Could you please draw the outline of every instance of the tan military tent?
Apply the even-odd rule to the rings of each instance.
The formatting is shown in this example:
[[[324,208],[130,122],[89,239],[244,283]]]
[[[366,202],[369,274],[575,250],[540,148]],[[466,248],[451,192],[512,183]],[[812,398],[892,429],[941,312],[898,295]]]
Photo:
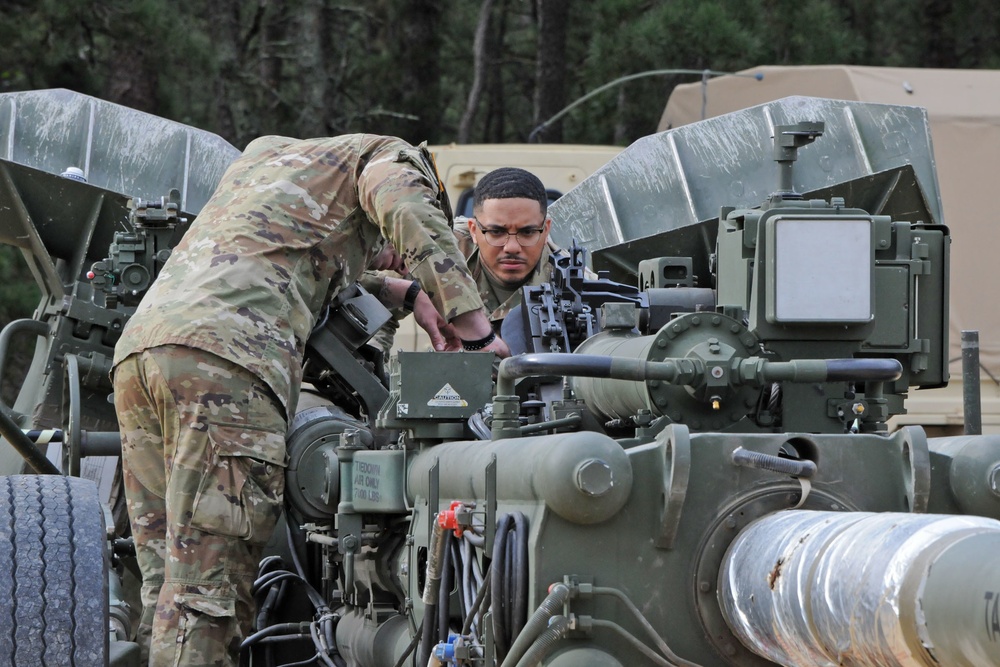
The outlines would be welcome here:
[[[962,423],[960,371],[960,332],[967,329],[980,331],[981,361],[986,372],[982,386],[984,431],[1000,432],[1000,306],[993,290],[1000,275],[1000,70],[954,70],[827,65],[786,67],[764,66],[739,73],[744,76],[726,76],[676,87],[669,99],[658,127],[659,131],[794,95],[924,107],[928,112],[945,220],[952,233],[951,312],[952,386],[947,390],[914,392],[906,405],[910,413],[901,422],[945,425]],[[764,73],[759,81],[748,75]]]

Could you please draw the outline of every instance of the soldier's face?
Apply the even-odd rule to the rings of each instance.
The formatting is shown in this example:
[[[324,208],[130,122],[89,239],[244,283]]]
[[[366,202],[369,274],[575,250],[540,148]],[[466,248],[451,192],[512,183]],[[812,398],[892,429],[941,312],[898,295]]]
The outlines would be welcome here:
[[[551,221],[542,212],[540,204],[536,200],[521,198],[486,199],[475,212],[475,217],[469,220],[469,230],[477,245],[484,268],[499,282],[510,289],[518,287],[528,278],[539,262],[544,250]],[[529,245],[522,245],[516,233],[523,230],[542,230],[540,234],[534,234],[537,240]],[[509,233],[500,245],[492,245],[486,234],[496,237],[494,243],[502,238],[501,230]]]

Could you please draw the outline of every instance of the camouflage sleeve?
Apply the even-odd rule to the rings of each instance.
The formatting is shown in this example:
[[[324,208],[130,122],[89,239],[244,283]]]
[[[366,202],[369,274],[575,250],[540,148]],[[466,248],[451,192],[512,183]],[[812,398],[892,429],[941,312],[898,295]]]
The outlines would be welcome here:
[[[421,285],[443,317],[449,321],[461,314],[484,308],[476,285],[458,248],[448,220],[436,202],[438,184],[427,174],[418,150],[401,141],[393,140],[374,147],[358,178],[359,203],[367,215],[379,225],[382,235],[393,243],[403,258],[408,271]]]
[[[250,156],[259,153],[271,150],[275,150],[292,143],[298,140],[287,137],[275,135],[267,135],[252,140],[247,146],[243,152],[242,156]]]
[[[393,272],[375,271],[365,271],[357,282],[368,292],[378,297],[384,278],[388,275],[394,276],[398,275]]]
[[[460,251],[467,260],[476,249],[476,245],[468,228],[468,222],[469,218],[464,216],[457,216],[453,223],[453,233]]]

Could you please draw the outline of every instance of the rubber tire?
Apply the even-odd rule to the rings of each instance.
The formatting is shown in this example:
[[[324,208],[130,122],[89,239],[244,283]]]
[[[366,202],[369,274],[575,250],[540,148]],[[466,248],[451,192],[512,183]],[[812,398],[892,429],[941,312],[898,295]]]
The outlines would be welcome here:
[[[17,475],[0,478],[0,575],[0,664],[75,667],[105,667],[108,663],[109,645],[107,543],[104,514],[95,484],[89,480],[52,475]]]

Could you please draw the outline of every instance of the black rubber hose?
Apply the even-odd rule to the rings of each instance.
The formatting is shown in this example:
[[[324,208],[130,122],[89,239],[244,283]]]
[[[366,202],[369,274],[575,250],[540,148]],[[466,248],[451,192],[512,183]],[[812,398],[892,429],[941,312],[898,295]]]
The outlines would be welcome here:
[[[309,630],[310,623],[306,622],[297,623],[286,623],[273,625],[260,630],[243,640],[239,649],[243,650],[257,643],[266,638],[274,637],[280,635],[286,635],[290,637],[300,635],[305,635],[306,639],[310,637]]]
[[[426,665],[428,661],[433,647],[436,643],[436,625],[437,603],[431,605],[425,604],[424,614],[420,637],[419,649],[417,653],[417,665]]]
[[[524,626],[527,619],[528,605],[528,530],[527,518],[522,512],[516,512],[514,516],[514,522],[515,536],[511,566],[514,581],[510,631],[512,641],[516,638]]]
[[[465,620],[470,603],[467,597],[471,591],[464,569],[466,566],[466,561],[462,552],[463,546],[463,539],[456,538],[451,541],[451,554],[452,572],[456,586],[458,601],[459,618]]]
[[[325,601],[319,593],[305,580],[295,573],[287,571],[275,571],[267,574],[259,578],[254,584],[252,591],[255,594],[266,586],[272,586],[280,581],[289,580],[295,581],[303,586],[310,601],[317,612],[327,611],[328,609]]]
[[[466,636],[470,632],[475,618],[479,610],[490,591],[490,577],[486,577],[475,598],[471,607],[468,612],[462,627],[461,634]]]
[[[448,530],[444,535],[445,544],[441,566],[442,574],[438,600],[438,610],[436,628],[437,642],[444,642],[448,641],[450,604],[450,595],[454,586],[455,576],[453,567],[454,561],[452,549],[454,542],[454,534]]]
[[[507,536],[512,518],[509,514],[499,518],[493,546],[490,574],[491,580],[491,603],[490,610],[493,621],[494,639],[497,663],[501,662],[509,649],[506,603],[507,591],[505,584]]]
[[[267,593],[264,597],[264,601],[258,604],[258,612],[255,626],[259,629],[267,628],[270,624],[270,616],[272,611],[276,606],[279,596],[279,592],[283,591],[286,582],[282,582],[275,586],[268,587]]]
[[[256,626],[258,630],[265,628],[270,625],[269,618],[271,611],[279,602],[279,592],[284,590],[284,584],[277,587],[268,586],[264,589],[257,587],[264,575],[283,570],[284,564],[278,556],[269,556],[262,560],[258,567],[258,577],[254,584],[255,596],[257,600],[258,611],[256,621]]]
[[[427,561],[424,589],[422,595],[422,600],[424,604],[421,639],[417,655],[417,665],[427,665],[433,647],[436,643],[436,616],[439,599],[442,570],[442,564],[445,556],[446,532],[441,523],[435,520]]]
[[[403,667],[404,664],[416,647],[422,635],[422,630],[426,616],[426,614],[422,619],[420,625],[406,648],[395,663],[393,667]]]
[[[515,589],[514,578],[514,569],[512,565],[514,557],[514,551],[516,547],[516,535],[511,528],[508,532],[506,539],[506,546],[503,564],[504,598],[504,609],[505,615],[504,620],[504,624],[508,632],[507,639],[512,642],[514,637],[513,626],[513,598]]]

